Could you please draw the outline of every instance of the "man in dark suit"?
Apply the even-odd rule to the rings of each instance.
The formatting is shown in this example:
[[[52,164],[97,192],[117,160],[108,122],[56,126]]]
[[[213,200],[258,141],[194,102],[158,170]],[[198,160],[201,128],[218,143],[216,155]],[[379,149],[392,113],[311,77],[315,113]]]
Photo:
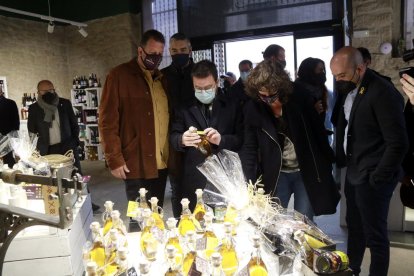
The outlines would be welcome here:
[[[0,132],[2,135],[6,135],[12,131],[19,130],[20,123],[19,118],[18,109],[16,103],[12,100],[5,97],[0,85],[0,119],[1,117],[0,124]],[[11,169],[15,163],[14,157],[12,152],[9,153],[2,157],[3,163],[8,165]]]
[[[170,143],[175,149],[184,153],[184,159],[182,189],[182,196],[190,199],[190,208],[193,209],[196,203],[195,189],[199,188],[204,189],[207,181],[205,177],[198,170],[196,166],[204,162],[206,155],[197,149],[197,145],[201,142],[200,135],[190,130],[191,126],[200,131],[203,131],[214,153],[222,149],[237,151],[241,145],[242,130],[241,113],[237,103],[228,99],[220,90],[218,86],[218,75],[216,65],[210,61],[204,60],[194,65],[192,72],[192,76],[195,92],[194,94],[196,99],[190,104],[178,110],[172,124],[170,136]]]
[[[37,149],[41,155],[56,154],[65,154],[68,150],[73,150],[75,161],[74,165],[81,174],[80,160],[76,150],[79,145],[79,126],[70,101],[59,97],[55,90],[52,82],[48,80],[42,80],[37,85],[38,93],[37,102],[29,106],[28,123],[28,131],[39,136],[37,145]]]
[[[390,200],[401,173],[401,164],[408,147],[408,142],[403,113],[404,103],[403,98],[393,85],[367,68],[359,51],[352,47],[344,47],[337,51],[331,60],[331,70],[337,82],[338,92],[346,94],[338,117],[336,152],[338,165],[347,166],[345,189],[347,208],[346,220],[348,227],[348,253],[351,267],[355,275],[359,275],[362,261],[366,247],[370,248],[371,256],[370,275],[380,276],[387,275],[389,264],[389,243],[387,231],[387,219]]]

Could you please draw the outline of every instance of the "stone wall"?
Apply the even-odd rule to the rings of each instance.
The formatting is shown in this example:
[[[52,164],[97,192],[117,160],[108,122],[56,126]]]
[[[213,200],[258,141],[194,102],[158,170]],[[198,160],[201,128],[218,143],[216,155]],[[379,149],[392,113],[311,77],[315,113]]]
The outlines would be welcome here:
[[[390,54],[385,55],[380,53],[379,46],[384,42],[388,42],[392,43],[393,48],[397,48],[397,40],[401,37],[400,28],[401,21],[400,14],[400,1],[390,0],[352,0],[353,14],[353,31],[365,29],[369,31],[369,36],[365,38],[352,38],[352,46],[357,47],[365,47],[371,52],[372,58],[372,62],[371,67],[382,74],[390,77],[398,89],[402,90],[399,81],[398,69],[407,66],[413,66],[414,62],[406,63],[399,57],[394,57]]]
[[[38,81],[42,79],[48,79],[52,81],[61,96],[69,98],[73,77],[77,75],[88,75],[93,72],[100,78],[103,85],[107,74],[112,67],[129,60],[136,55],[136,44],[141,35],[141,21],[140,16],[127,13],[86,22],[88,35],[85,39],[78,32],[77,28],[73,26],[55,26],[53,34],[47,33],[47,23],[0,16],[0,28],[1,32],[0,47],[0,76],[6,76],[7,80],[9,98],[14,99],[20,108],[23,93],[35,93]]]

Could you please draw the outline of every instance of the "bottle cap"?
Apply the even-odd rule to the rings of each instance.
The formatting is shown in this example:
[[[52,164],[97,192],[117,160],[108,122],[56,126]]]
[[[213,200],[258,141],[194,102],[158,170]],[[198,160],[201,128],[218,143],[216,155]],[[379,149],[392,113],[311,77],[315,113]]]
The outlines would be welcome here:
[[[215,252],[211,255],[212,264],[216,267],[221,265],[222,257],[220,253],[216,252]]]
[[[100,229],[100,223],[95,221],[96,222],[92,222],[90,225],[90,229],[93,231],[96,231]]]
[[[147,260],[143,259],[142,259],[139,264],[139,269],[141,274],[145,274],[149,273],[149,262]]]
[[[120,212],[117,210],[113,210],[111,213],[111,218],[114,220],[116,220],[120,218]]]
[[[202,189],[196,189],[195,194],[196,192],[197,198],[202,197],[203,191]]]
[[[119,247],[117,251],[118,256],[122,259],[125,259],[126,258],[128,253],[128,249],[125,247]]]
[[[168,258],[174,258],[176,254],[176,250],[175,246],[171,245],[167,245],[166,247],[167,255]]]
[[[88,262],[86,266],[86,270],[88,273],[95,272],[96,272],[97,268],[97,266],[96,262]]]
[[[255,233],[252,237],[253,245],[253,247],[257,248],[260,247],[260,236],[256,234]]]
[[[107,210],[112,210],[114,203],[111,201],[105,201],[104,206],[106,209]]]
[[[159,201],[157,197],[151,197],[150,202],[151,204],[156,206],[158,202]]]
[[[187,207],[188,207],[188,206],[190,202],[188,199],[189,198],[183,198],[181,201],[182,206],[185,207],[183,206]]]
[[[140,188],[139,191],[140,196],[145,196],[148,191],[144,188]]]
[[[177,221],[174,217],[170,217],[169,219],[168,217],[166,224],[167,222],[167,225],[168,229],[172,229],[176,227]]]

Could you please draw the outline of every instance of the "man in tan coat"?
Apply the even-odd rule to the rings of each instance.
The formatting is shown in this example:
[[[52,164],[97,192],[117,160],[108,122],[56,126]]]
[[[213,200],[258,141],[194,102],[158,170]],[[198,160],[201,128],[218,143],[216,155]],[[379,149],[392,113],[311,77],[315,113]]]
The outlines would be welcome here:
[[[147,198],[154,196],[159,199],[159,206],[163,205],[167,174],[168,149],[168,128],[169,116],[167,96],[161,80],[161,74],[158,68],[161,61],[165,43],[164,37],[158,30],[149,30],[144,33],[137,51],[138,57],[131,60],[112,69],[107,77],[103,90],[99,113],[99,128],[106,160],[113,176],[124,180],[128,200],[135,200],[138,196],[138,189],[143,188],[148,190]]]

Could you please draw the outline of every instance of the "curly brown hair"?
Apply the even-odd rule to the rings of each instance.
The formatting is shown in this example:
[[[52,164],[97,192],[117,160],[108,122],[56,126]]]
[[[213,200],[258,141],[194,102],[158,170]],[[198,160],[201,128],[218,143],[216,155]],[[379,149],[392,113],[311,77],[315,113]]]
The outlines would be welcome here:
[[[258,95],[259,93],[258,91],[265,88],[269,91],[278,91],[280,95],[279,100],[282,104],[287,102],[288,97],[292,90],[292,83],[290,79],[288,74],[284,70],[278,63],[271,60],[265,60],[261,62],[252,70],[247,79],[245,90],[247,95],[255,99],[259,99]]]

